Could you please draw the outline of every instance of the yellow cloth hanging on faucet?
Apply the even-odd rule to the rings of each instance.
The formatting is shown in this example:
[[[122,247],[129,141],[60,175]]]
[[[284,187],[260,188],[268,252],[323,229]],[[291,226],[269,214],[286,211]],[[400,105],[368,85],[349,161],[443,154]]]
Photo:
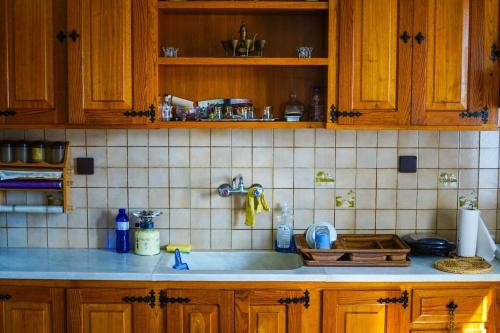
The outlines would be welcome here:
[[[266,201],[263,192],[259,197],[255,198],[253,194],[254,192],[254,187],[248,189],[247,196],[246,213],[246,217],[245,224],[248,226],[255,226],[255,213],[259,213],[263,211],[267,212],[270,210]]]

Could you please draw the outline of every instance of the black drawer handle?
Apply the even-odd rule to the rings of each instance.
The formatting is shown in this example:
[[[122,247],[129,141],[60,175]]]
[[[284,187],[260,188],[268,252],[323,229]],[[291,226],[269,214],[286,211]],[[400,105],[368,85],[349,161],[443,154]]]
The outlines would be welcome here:
[[[484,124],[488,123],[489,115],[489,111],[488,106],[485,106],[479,111],[472,112],[468,111],[462,112],[458,115],[463,119],[468,118],[481,118],[481,120]]]
[[[420,31],[415,37],[415,38],[418,43],[418,44],[422,44],[425,39],[425,37]]]
[[[159,295],[159,302],[160,308],[164,308],[168,303],[175,304],[175,303],[180,304],[186,304],[191,302],[191,299],[187,297],[168,297],[166,296],[166,292],[164,290],[160,290]]]
[[[69,36],[72,40],[73,42],[77,42],[76,41],[80,36],[77,31],[73,29],[69,35]]]
[[[304,296],[299,297],[287,298],[281,298],[277,300],[278,303],[287,305],[290,304],[303,304],[304,308],[307,309],[310,305],[310,294],[308,290],[306,290],[305,289]]]
[[[154,308],[156,299],[154,290],[150,290],[149,295],[143,296],[126,296],[122,298],[123,301],[127,303],[149,303],[150,308]]]
[[[396,303],[402,304],[402,306],[405,310],[408,306],[409,300],[409,295],[407,290],[404,290],[402,296],[397,298],[380,298],[376,301],[380,304],[398,304]]]
[[[407,31],[404,31],[402,35],[400,37],[401,41],[402,39],[405,44],[408,43],[408,42],[411,38]]]

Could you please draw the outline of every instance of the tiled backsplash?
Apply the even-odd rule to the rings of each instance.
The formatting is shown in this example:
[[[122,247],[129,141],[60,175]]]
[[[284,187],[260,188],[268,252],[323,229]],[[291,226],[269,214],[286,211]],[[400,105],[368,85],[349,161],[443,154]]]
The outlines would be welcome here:
[[[0,138],[36,140],[68,140],[72,146],[72,158],[89,156],[95,159],[95,174],[91,176],[75,176],[72,192],[74,211],[68,214],[49,215],[37,214],[0,214],[0,247],[106,247],[113,244],[114,217],[120,207],[131,209],[149,208],[163,210],[163,215],[155,222],[161,233],[161,242],[191,243],[197,249],[267,249],[272,247],[273,217],[280,213],[280,204],[286,200],[294,211],[296,232],[302,231],[314,221],[326,221],[334,224],[340,232],[383,233],[436,232],[454,239],[458,205],[475,198],[488,228],[500,242],[499,185],[499,132],[371,131],[291,130],[198,129],[125,130],[4,130]],[[266,198],[273,211],[257,215],[255,228],[244,226],[244,197],[222,198],[215,192],[218,186],[239,173],[243,174],[246,184],[259,183],[264,186]],[[398,173],[398,155],[418,155],[418,173]],[[36,203],[43,199],[40,194],[14,192],[7,195],[8,203]],[[333,176],[335,182],[315,183],[316,178],[324,179]],[[323,177],[316,177],[321,170]]]

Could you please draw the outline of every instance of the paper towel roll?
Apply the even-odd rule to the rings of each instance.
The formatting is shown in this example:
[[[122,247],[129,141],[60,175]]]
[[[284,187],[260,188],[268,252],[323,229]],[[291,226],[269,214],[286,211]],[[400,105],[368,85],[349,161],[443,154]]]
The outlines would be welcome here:
[[[457,252],[458,256],[467,257],[472,257],[476,255],[477,239],[478,232],[479,214],[479,210],[473,210],[461,209],[459,211],[457,231]]]
[[[490,262],[495,259],[496,245],[491,236],[484,222],[480,216],[479,218],[478,229],[477,234],[477,238],[476,255],[481,257],[485,259],[486,261]]]

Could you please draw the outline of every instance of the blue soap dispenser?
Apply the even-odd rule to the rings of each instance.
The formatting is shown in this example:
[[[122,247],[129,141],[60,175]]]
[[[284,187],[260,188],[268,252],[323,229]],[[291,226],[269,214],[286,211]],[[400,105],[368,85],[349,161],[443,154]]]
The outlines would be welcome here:
[[[287,202],[282,203],[282,213],[278,217],[277,237],[275,247],[276,251],[281,252],[295,252],[295,245],[293,235],[293,215],[289,211]]]
[[[129,238],[129,219],[124,208],[119,208],[119,214],[115,217],[116,241],[116,252],[121,253],[125,253],[129,252],[130,247]]]

